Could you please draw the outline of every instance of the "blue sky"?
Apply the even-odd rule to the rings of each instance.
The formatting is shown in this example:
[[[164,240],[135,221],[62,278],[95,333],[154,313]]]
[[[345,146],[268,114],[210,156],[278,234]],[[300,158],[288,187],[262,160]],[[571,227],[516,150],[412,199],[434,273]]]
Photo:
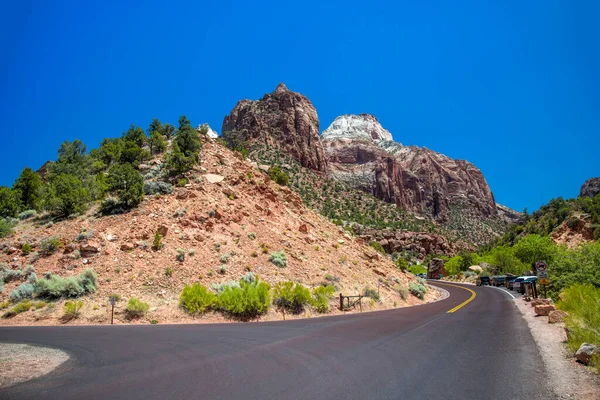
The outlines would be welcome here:
[[[322,131],[341,113],[372,113],[403,144],[425,146],[454,158],[467,159],[482,170],[498,202],[519,210],[534,210],[555,196],[575,197],[586,178],[600,175],[600,27],[596,19],[600,12],[599,1],[473,1],[413,2],[343,1],[263,2],[207,1],[183,3],[175,1],[79,2],[38,0],[1,3],[0,44],[4,61],[0,64],[0,112],[2,131],[0,185],[11,185],[23,167],[39,168],[47,159],[54,159],[60,142],[80,138],[91,148],[97,146],[102,138],[119,136],[132,122],[145,128],[153,117],[173,123],[184,113],[194,124],[207,122],[220,133],[223,118],[241,98],[258,99],[281,83],[307,96],[318,110]]]

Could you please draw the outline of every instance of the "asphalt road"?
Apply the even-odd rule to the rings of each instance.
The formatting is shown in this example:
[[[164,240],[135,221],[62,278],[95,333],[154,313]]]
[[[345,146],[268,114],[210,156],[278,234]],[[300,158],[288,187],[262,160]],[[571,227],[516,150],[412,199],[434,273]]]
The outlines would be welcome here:
[[[57,347],[71,353],[72,359],[49,375],[0,391],[0,399],[391,399],[552,399],[543,364],[532,337],[509,295],[493,288],[466,286],[477,293],[473,300],[451,314],[447,312],[469,299],[471,292],[457,286],[443,285],[451,296],[443,301],[416,307],[378,312],[280,322],[200,325],[99,326],[81,327],[0,327],[0,341],[27,343]]]

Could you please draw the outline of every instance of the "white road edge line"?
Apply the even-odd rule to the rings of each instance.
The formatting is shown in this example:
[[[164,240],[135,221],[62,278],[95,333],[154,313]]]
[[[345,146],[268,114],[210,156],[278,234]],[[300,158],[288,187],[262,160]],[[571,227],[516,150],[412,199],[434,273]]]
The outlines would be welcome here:
[[[504,289],[502,289],[498,287],[492,286],[488,286],[504,292],[509,295],[514,299],[516,299],[516,297],[511,293]]]

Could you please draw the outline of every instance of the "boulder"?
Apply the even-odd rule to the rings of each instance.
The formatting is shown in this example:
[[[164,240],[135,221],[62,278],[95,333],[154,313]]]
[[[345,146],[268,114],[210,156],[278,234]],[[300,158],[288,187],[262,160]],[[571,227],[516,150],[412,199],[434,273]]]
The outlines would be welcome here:
[[[445,261],[439,258],[435,258],[430,261],[428,268],[427,277],[431,278],[437,275],[441,275],[446,276],[447,274],[444,267]]]
[[[120,248],[123,251],[131,251],[135,249],[135,245],[133,243],[127,242],[128,243],[123,243]]]
[[[534,307],[534,311],[537,316],[548,316],[549,312],[554,311],[555,307],[552,305],[548,305],[542,304],[544,305],[538,305]]]
[[[580,347],[575,354],[577,361],[585,365],[589,365],[592,356],[600,354],[597,346],[593,344],[583,343]]]
[[[554,310],[549,312],[548,317],[548,323],[558,323],[563,322],[565,317],[568,315],[565,311],[559,310]]]
[[[483,268],[481,266],[477,265],[472,265],[474,266],[470,266],[468,269],[474,272],[479,273],[483,272]]]
[[[99,252],[101,247],[99,243],[91,241],[88,242],[80,245],[80,252],[83,254],[95,254]]]
[[[207,174],[206,173],[205,178],[209,183],[218,183],[223,181],[224,179],[224,177],[220,175],[212,174]]]
[[[168,227],[164,226],[166,225],[161,225],[158,229],[158,233],[163,237],[167,235],[168,231]]]
[[[310,231],[309,226],[306,224],[301,224],[299,227],[299,231],[303,233],[308,234]]]

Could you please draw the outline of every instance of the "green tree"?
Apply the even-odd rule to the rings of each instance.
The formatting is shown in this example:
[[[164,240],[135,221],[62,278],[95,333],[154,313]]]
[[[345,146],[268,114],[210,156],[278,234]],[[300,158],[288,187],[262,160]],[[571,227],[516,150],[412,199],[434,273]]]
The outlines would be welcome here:
[[[163,128],[163,133],[167,139],[170,139],[173,135],[175,131],[175,127],[172,125],[168,123],[166,123]]]
[[[124,164],[116,164],[110,168],[107,179],[108,187],[108,191],[116,195],[120,202],[129,208],[137,205],[143,200],[143,178],[139,171],[130,164],[126,163]]]
[[[448,275],[456,275],[462,271],[462,266],[464,263],[462,256],[458,255],[451,258],[445,263],[444,267]]]
[[[19,192],[13,190],[3,185],[0,189],[0,217],[6,218],[11,217],[16,217],[20,207],[19,202]]]
[[[105,138],[98,149],[94,149],[89,153],[93,158],[100,161],[107,166],[119,161],[121,157],[121,153],[123,145],[121,138]]]
[[[24,168],[20,175],[13,184],[13,190],[19,192],[21,204],[27,209],[39,209],[40,203],[41,192],[43,184],[39,175],[30,168]]]
[[[173,176],[177,176],[182,174],[190,170],[193,166],[195,162],[195,158],[192,156],[187,157],[181,150],[176,140],[175,142],[174,140],[171,152],[167,154],[166,160],[167,164],[167,168],[169,175]]]
[[[160,120],[156,118],[153,118],[152,122],[150,123],[148,128],[147,131],[148,135],[150,135],[154,132],[158,132],[160,134],[164,134],[164,127]]]
[[[141,147],[145,144],[146,136],[142,128],[137,127],[132,124],[128,130],[128,131],[123,133],[122,138],[125,141],[134,142],[137,146]]]
[[[157,131],[153,131],[150,136],[148,140],[148,145],[150,150],[150,154],[161,153],[165,151],[166,149],[166,143],[161,134]]]
[[[49,183],[48,189],[46,193],[45,204],[46,208],[59,216],[67,217],[75,213],[83,212],[86,208],[87,203],[90,201],[90,193],[88,188],[84,186],[81,180],[76,176],[68,174],[60,174],[52,177]]]
[[[128,163],[137,166],[141,161],[143,157],[143,151],[141,147],[137,143],[133,141],[124,141],[122,147],[120,157],[120,163]]]
[[[195,162],[197,162],[198,156],[198,151],[201,149],[202,143],[197,131],[193,128],[191,126],[189,122],[185,116],[180,117],[180,126],[177,132],[175,140],[179,147],[186,157],[190,157],[193,156]]]
[[[536,234],[531,234],[524,237],[517,242],[514,247],[514,252],[515,256],[528,266],[530,266],[536,262],[541,261],[545,261],[549,263],[552,261],[556,252],[556,246],[549,236],[543,236]]]
[[[58,158],[56,162],[51,164],[50,169],[50,176],[54,175],[67,174],[76,176],[83,181],[89,173],[89,168],[90,160],[86,153],[87,149],[85,144],[80,140],[75,140],[71,142],[66,141],[61,144],[58,151]]]

